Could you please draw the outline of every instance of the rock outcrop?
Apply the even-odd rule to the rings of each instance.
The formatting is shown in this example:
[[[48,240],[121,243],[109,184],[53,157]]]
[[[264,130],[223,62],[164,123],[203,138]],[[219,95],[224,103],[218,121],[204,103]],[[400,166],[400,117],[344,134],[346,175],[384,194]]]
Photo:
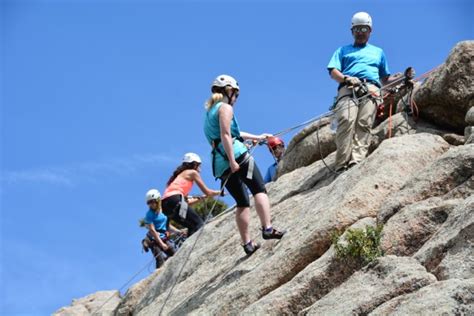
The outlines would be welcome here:
[[[311,306],[300,313],[302,315],[366,315],[372,311],[381,304],[401,295],[413,292],[419,289],[436,282],[436,277],[426,271],[426,269],[413,258],[405,257],[387,256],[379,259],[376,263],[365,268],[361,271],[357,272],[347,281]]]
[[[370,315],[438,315],[470,315],[474,310],[474,279],[462,280],[453,279],[446,281],[438,282],[429,285],[417,291],[397,297],[383,304],[375,309]]]
[[[73,300],[71,306],[64,307],[60,309],[53,314],[56,316],[72,316],[95,315],[110,316],[115,315],[115,312],[121,301],[120,293],[115,290],[110,291],[102,291],[94,293],[82,298]]]
[[[324,158],[332,152],[336,150],[335,139],[335,135],[330,128],[330,118],[324,118],[307,126],[292,139],[287,147],[284,155],[278,166],[277,175],[280,176],[301,167],[307,166],[316,161]]]
[[[467,125],[464,132],[465,140],[465,144],[470,144],[474,143],[474,100],[471,100],[470,104],[470,108],[466,114],[466,116],[465,120]]]
[[[157,275],[162,271],[159,269],[154,271],[151,275],[130,287],[127,291],[116,310],[115,316],[125,316],[132,315],[138,302],[141,300],[150,288],[152,281],[156,279]]]
[[[414,94],[414,98],[419,108],[421,116],[427,119],[437,125],[463,133],[465,125],[465,116],[474,98],[474,40],[459,42],[452,50],[446,62],[437,69],[432,74]]]
[[[248,258],[242,250],[232,211],[215,218],[185,242],[178,252],[156,272],[129,289],[122,299],[117,292],[96,293],[57,311],[57,315],[90,315],[109,298],[113,297],[96,315],[277,315],[337,315],[474,314],[474,145],[452,131],[462,131],[466,125],[471,126],[471,113],[466,106],[472,98],[472,63],[471,42],[463,42],[456,46],[445,65],[432,75],[419,89],[417,102],[423,112],[424,122],[414,122],[402,112],[393,116],[392,138],[386,139],[387,121],[376,130],[371,154],[363,162],[339,175],[327,168],[334,164],[334,137],[329,130],[329,120],[320,121],[319,139],[324,141],[319,152],[315,123],[290,141],[277,181],[267,185],[274,226],[289,230],[281,240],[262,241],[255,209],[251,206],[251,234],[263,247]],[[350,261],[336,255],[333,235],[344,232],[339,242],[345,244],[348,229],[360,228],[384,224],[379,245],[384,254],[366,266],[357,260]],[[452,87],[452,83],[471,86]],[[469,62],[462,64],[471,53]],[[442,97],[437,94],[447,90]]]

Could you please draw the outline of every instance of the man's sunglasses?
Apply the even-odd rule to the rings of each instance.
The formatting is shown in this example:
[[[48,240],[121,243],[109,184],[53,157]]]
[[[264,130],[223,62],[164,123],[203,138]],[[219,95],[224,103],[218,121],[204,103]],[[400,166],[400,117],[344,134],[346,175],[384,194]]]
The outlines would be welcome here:
[[[352,28],[353,33],[354,32],[361,33],[366,33],[370,30],[369,29],[368,27],[356,27]]]

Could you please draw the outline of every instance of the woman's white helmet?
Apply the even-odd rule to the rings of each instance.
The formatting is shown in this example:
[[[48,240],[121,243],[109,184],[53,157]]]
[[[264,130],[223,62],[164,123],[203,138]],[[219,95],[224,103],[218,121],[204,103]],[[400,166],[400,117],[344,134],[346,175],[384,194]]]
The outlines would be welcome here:
[[[190,163],[194,162],[201,163],[201,159],[198,154],[192,153],[186,153],[183,157],[183,163]]]
[[[147,203],[153,200],[157,200],[161,198],[161,196],[160,192],[156,189],[150,189],[146,194],[146,201]]]
[[[368,13],[364,12],[358,12],[352,16],[352,27],[361,25],[368,26],[372,29],[372,19],[370,15]]]
[[[235,89],[239,90],[239,86],[238,83],[235,78],[232,77],[228,75],[223,74],[218,76],[213,80],[212,87],[223,87],[230,86]]]

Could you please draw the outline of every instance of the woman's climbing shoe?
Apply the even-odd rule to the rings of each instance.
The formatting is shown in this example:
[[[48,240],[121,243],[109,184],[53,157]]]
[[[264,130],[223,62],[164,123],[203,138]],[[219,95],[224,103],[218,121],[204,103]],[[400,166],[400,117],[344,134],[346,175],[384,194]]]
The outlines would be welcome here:
[[[273,228],[267,229],[262,228],[262,238],[265,239],[281,239],[286,232],[287,231],[279,231]]]
[[[253,254],[256,250],[260,248],[260,244],[256,243],[255,243],[252,241],[251,241],[244,245],[243,246],[244,250],[247,255],[249,255]]]

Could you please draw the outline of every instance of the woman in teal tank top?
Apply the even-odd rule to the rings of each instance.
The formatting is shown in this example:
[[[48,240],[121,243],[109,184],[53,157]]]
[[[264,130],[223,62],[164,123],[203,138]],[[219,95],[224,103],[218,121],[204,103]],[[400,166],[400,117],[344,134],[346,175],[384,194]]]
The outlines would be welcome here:
[[[221,179],[228,191],[236,201],[236,221],[245,252],[249,255],[256,251],[261,246],[251,240],[248,227],[250,219],[250,206],[247,187],[254,197],[256,210],[261,223],[263,239],[281,239],[284,233],[273,228],[271,223],[270,206],[262,176],[252,157],[248,154],[248,150],[243,140],[261,141],[266,139],[270,134],[255,135],[241,131],[238,122],[234,115],[233,108],[240,91],[237,81],[229,75],[220,75],[214,81],[211,88],[212,95],[206,104],[206,112],[204,126],[204,132],[208,141],[213,148],[212,153],[213,170],[214,176]]]

